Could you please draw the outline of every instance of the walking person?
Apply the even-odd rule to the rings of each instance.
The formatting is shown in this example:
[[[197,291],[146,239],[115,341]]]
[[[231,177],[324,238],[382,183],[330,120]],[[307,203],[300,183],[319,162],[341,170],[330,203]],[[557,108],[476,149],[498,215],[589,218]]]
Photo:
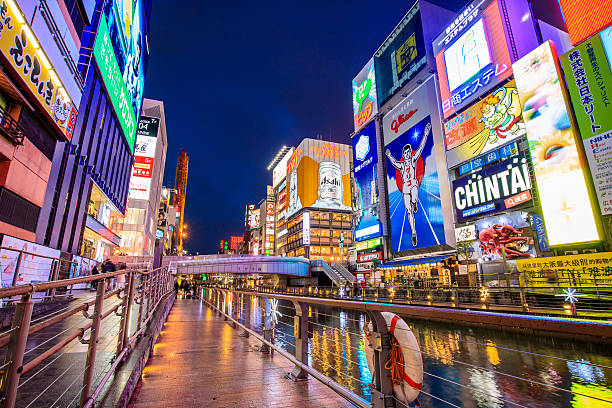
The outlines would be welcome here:
[[[97,264],[94,264],[94,266],[91,271],[91,275],[94,276],[100,273]],[[90,290],[95,291],[97,288],[97,281],[92,281],[91,284]]]

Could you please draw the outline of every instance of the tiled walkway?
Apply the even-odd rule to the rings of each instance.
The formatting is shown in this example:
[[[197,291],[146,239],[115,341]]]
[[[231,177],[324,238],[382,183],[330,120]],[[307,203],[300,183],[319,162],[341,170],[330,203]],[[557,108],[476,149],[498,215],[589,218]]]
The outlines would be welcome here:
[[[248,340],[239,336],[240,331],[232,328],[198,300],[178,299],[175,304],[155,348],[153,356],[149,361],[130,405],[134,408],[147,407],[337,407],[351,407],[353,406],[313,378],[297,383],[284,377],[294,365],[278,354],[271,357],[254,350],[255,339]]]

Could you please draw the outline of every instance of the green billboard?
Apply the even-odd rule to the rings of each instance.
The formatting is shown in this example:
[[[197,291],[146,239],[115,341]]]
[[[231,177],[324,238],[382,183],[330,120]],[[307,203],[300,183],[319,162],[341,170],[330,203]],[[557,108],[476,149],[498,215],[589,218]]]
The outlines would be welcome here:
[[[137,124],[131,101],[114,53],[105,17],[101,15],[98,32],[94,46],[94,56],[112,103],[114,109],[120,123],[131,152],[133,153]]]

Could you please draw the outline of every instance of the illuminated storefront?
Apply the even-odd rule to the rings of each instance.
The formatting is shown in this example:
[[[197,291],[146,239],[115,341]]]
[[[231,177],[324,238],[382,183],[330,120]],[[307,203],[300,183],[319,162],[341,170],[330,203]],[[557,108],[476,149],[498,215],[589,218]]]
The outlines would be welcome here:
[[[121,213],[114,205],[97,185],[94,182],[92,186],[91,198],[88,206],[84,232],[80,254],[81,256],[101,262],[113,255],[115,255],[122,239],[112,231],[117,228],[119,221],[124,217]]]

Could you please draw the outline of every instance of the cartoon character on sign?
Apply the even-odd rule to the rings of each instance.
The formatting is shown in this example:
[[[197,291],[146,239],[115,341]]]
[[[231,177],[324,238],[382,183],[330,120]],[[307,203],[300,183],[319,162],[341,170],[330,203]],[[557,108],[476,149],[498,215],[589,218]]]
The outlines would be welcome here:
[[[521,121],[521,116],[514,115],[511,111],[513,100],[513,96],[519,93],[513,88],[508,93],[508,88],[502,86],[496,92],[489,96],[483,101],[481,106],[482,116],[480,120],[489,131],[488,142],[494,143],[501,139],[508,137],[513,138],[526,133],[525,126]]]
[[[389,149],[386,150],[386,155],[395,169],[399,172],[399,177],[396,178],[399,190],[402,191],[405,210],[408,216],[412,234],[412,242],[413,246],[417,246],[417,234],[415,224],[415,215],[418,210],[418,193],[424,170],[423,160],[421,156],[431,129],[431,125],[429,122],[425,127],[424,134],[416,151],[412,152],[412,148],[409,143],[405,145],[402,151],[402,157],[399,161],[393,157]],[[399,183],[400,178],[402,183]]]
[[[482,229],[479,233],[480,247],[481,251],[484,256],[498,255],[503,257],[504,250],[506,258],[529,257],[533,256],[528,252],[534,240],[529,237],[524,236],[522,231],[509,225],[494,224],[490,227]]]

